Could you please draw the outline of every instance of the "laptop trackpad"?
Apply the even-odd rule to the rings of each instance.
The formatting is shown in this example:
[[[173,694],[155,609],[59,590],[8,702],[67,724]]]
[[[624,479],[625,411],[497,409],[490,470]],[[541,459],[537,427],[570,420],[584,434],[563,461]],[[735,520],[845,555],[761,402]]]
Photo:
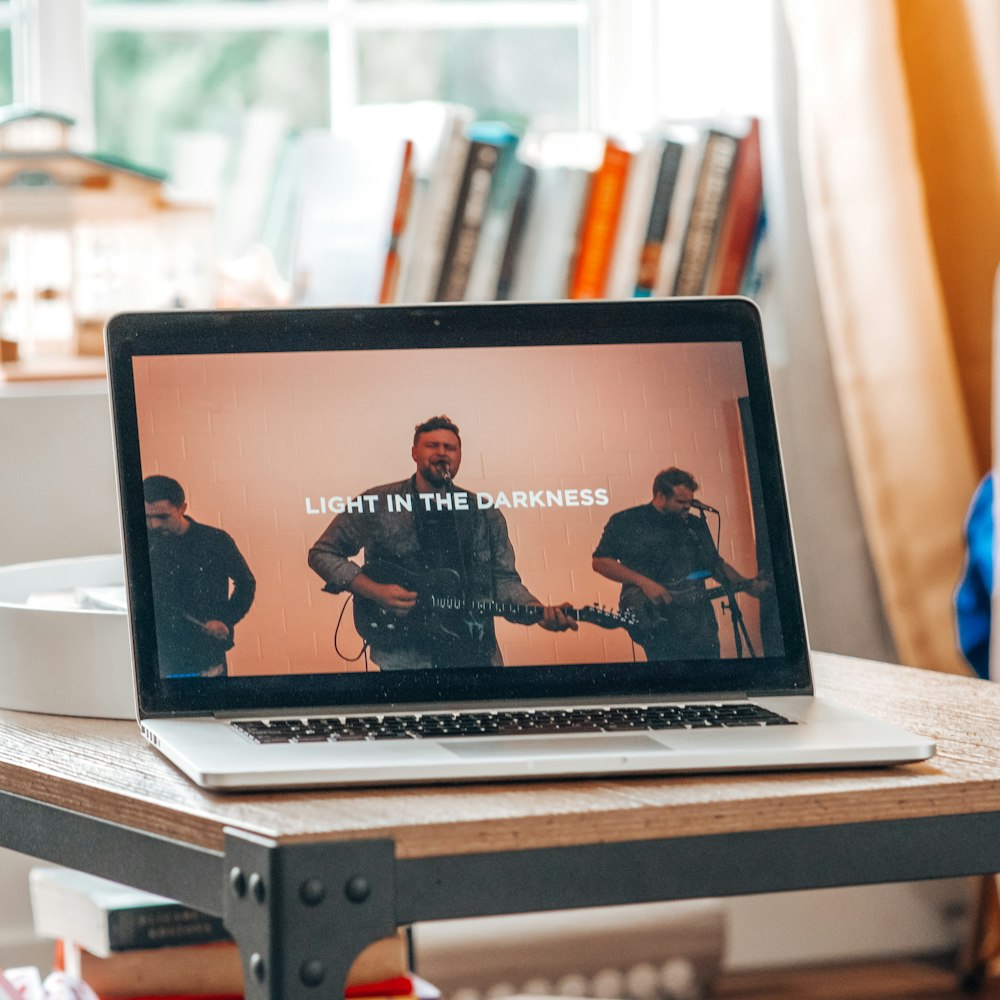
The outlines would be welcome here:
[[[457,741],[439,740],[439,745],[461,757],[480,759],[486,757],[510,758],[519,757],[598,755],[662,752],[671,748],[646,735],[626,735],[598,738],[557,736],[552,738],[519,738],[515,740],[497,740],[481,739]]]

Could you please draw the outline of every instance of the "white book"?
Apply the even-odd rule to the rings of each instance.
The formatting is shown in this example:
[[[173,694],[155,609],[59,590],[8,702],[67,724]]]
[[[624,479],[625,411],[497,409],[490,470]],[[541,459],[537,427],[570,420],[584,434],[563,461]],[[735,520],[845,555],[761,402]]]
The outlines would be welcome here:
[[[566,298],[579,241],[586,201],[592,177],[602,159],[606,137],[596,132],[543,132],[528,134],[522,142],[523,158],[535,168],[534,187],[525,219],[520,251],[515,265],[508,298],[526,301],[548,301]]]
[[[403,148],[399,137],[367,126],[361,120],[354,122],[355,127],[336,134],[318,131],[306,133],[302,138],[299,213],[293,255],[293,283],[296,305],[377,304],[394,210]]]
[[[108,958],[113,952],[225,940],[229,937],[220,919],[200,912],[168,898],[133,888],[77,871],[55,868],[35,868],[30,871],[29,886],[35,932],[40,936],[70,941],[96,956]]]
[[[606,297],[615,299],[632,298],[637,280],[639,262],[649,223],[649,216],[663,150],[663,140],[652,139],[635,150],[629,172],[606,288]]]
[[[583,213],[592,173],[581,167],[557,165],[537,167],[534,191],[525,222],[524,233],[511,287],[510,299],[526,301],[550,301],[567,298],[569,281],[577,249]]]

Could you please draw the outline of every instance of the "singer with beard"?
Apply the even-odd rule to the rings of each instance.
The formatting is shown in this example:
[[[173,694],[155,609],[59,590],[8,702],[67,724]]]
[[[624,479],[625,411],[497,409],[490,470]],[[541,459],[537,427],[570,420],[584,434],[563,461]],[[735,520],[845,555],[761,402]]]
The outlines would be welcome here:
[[[504,516],[494,509],[478,510],[474,501],[460,510],[454,498],[466,492],[453,483],[461,465],[462,447],[459,428],[444,414],[416,425],[411,452],[416,471],[407,479],[363,491],[377,498],[370,510],[340,512],[309,551],[308,564],[325,582],[324,590],[331,593],[349,592],[398,618],[406,642],[381,643],[378,636],[367,636],[373,661],[383,670],[419,669],[432,667],[503,666],[491,614],[461,624],[470,634],[455,642],[426,619],[426,607],[418,613],[419,591],[401,582],[378,580],[365,573],[365,567],[398,566],[409,579],[425,579],[439,570],[460,581],[462,599],[531,606],[540,612],[523,621],[514,614],[504,613],[507,619],[556,631],[578,628],[576,622],[565,615],[562,606],[544,606],[523,584],[515,566],[515,558]],[[365,566],[352,560],[363,549]],[[405,622],[410,615],[416,617],[416,624]]]
[[[720,556],[704,518],[691,515],[692,508],[713,510],[694,497],[699,485],[690,473],[675,467],[661,471],[654,479],[651,502],[616,513],[608,521],[593,556],[593,570],[622,585],[620,607],[633,612],[640,621],[634,636],[650,660],[715,659],[721,657],[718,624],[706,583],[710,577],[724,585],[735,584],[757,598],[770,586],[761,577],[746,578]]]

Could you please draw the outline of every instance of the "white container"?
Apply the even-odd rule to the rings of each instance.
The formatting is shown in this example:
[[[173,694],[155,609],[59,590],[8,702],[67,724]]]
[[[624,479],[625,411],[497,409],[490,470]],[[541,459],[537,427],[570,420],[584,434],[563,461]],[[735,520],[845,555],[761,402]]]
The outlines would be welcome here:
[[[76,588],[122,586],[124,573],[121,554],[45,561],[0,567],[0,708],[52,714],[107,718],[135,718],[133,685],[126,613],[59,606],[58,595],[65,595],[67,604]],[[53,594],[50,602],[38,603],[38,595]]]

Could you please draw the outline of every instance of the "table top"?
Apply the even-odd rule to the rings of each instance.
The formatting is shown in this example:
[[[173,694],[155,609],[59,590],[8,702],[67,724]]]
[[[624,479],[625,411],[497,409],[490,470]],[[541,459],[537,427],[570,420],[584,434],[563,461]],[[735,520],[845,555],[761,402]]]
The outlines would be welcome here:
[[[1000,811],[1000,684],[817,652],[813,658],[817,693],[937,740],[939,754],[927,762],[886,768],[687,776],[628,777],[263,793],[216,794],[197,788],[141,738],[135,723],[0,711],[0,790],[212,849],[222,850],[224,826],[231,826],[283,842],[392,838],[399,859],[839,824]]]

